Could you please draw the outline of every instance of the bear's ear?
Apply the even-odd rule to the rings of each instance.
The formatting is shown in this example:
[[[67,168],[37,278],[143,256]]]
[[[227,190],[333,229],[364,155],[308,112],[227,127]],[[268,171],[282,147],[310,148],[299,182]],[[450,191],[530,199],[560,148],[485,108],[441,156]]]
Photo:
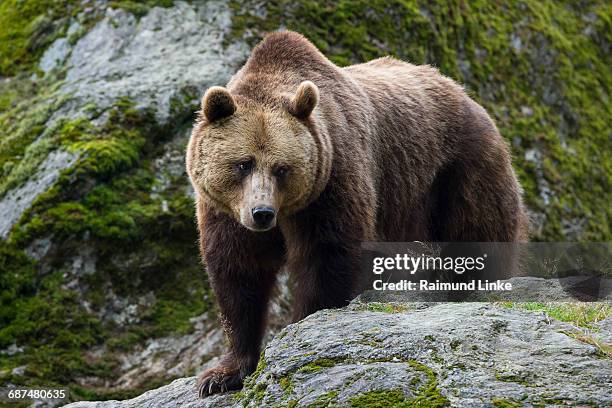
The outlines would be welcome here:
[[[203,97],[201,106],[203,114],[210,123],[220,119],[231,116],[236,110],[236,105],[228,90],[223,87],[217,86],[213,86],[206,91]]]
[[[306,119],[312,112],[318,103],[319,97],[319,92],[317,87],[312,81],[303,81],[299,86],[291,101],[289,109],[290,113],[299,119]]]

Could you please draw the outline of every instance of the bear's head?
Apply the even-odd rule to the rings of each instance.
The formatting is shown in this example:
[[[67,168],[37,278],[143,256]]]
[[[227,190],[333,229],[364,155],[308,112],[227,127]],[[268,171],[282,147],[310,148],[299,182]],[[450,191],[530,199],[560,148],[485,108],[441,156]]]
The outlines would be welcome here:
[[[305,207],[321,190],[329,175],[330,159],[321,157],[322,145],[321,137],[315,129],[313,114],[319,100],[318,88],[311,81],[303,81],[293,94],[284,95],[284,103],[263,104],[241,95],[234,95],[224,87],[213,87],[207,90],[202,100],[200,116],[194,127],[187,151],[187,172],[198,195],[215,208],[231,215],[248,229],[255,231],[265,231],[274,227],[280,219],[288,216]]]

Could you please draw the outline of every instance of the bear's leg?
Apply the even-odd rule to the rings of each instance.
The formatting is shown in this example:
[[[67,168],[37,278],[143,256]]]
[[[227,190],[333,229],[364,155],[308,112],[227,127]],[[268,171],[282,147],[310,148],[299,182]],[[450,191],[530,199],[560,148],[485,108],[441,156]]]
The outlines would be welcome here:
[[[310,215],[302,215],[283,231],[287,247],[287,268],[290,272],[292,281],[293,308],[292,321],[298,321],[320,309],[341,307],[347,305],[354,296],[359,284],[361,247],[360,243],[369,234],[364,232],[372,223],[363,220],[369,216],[343,216],[337,210],[328,218],[324,210],[314,209]],[[312,216],[313,212],[320,216]],[[374,213],[369,211],[370,216]]]
[[[293,262],[291,269],[293,276],[293,308],[292,321],[296,322],[317,311],[323,309],[341,307],[347,305],[354,296],[355,274],[359,272],[359,258],[360,250],[359,246],[352,246],[328,244],[324,245],[320,244],[315,246],[309,256],[302,261],[298,261],[299,267]]]
[[[257,233],[249,231],[228,216],[222,215],[207,214],[204,227],[205,241],[203,250],[211,283],[217,299],[221,314],[221,322],[229,341],[230,349],[217,366],[207,370],[201,375],[198,382],[200,398],[212,394],[242,388],[243,379],[255,370],[259,357],[261,339],[264,333],[268,302],[276,278],[276,274],[282,263],[284,255],[284,247],[280,233],[276,231]]]

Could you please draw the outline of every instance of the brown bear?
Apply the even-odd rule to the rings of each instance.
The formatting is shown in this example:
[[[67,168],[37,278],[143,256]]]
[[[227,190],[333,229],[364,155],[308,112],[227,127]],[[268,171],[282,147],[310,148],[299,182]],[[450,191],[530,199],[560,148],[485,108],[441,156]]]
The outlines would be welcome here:
[[[244,379],[257,365],[270,294],[280,267],[286,267],[293,280],[294,321],[321,309],[345,306],[356,293],[360,262],[361,241],[488,241],[513,242],[525,239],[527,225],[520,187],[512,167],[508,146],[485,110],[468,96],[461,86],[429,66],[417,66],[388,57],[340,69],[300,34],[285,31],[270,34],[254,48],[246,64],[233,76],[225,88],[216,86],[206,90],[187,150],[187,170],[196,193],[196,203],[201,252],[219,304],[222,324],[229,341],[229,351],[217,366],[205,371],[199,379],[200,396],[241,388]]]

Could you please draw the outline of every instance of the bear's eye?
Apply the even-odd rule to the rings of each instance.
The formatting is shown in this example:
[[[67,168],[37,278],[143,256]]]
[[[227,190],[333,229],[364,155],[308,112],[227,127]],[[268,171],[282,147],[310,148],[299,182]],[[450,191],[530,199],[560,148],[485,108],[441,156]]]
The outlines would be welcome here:
[[[284,178],[288,174],[290,170],[289,166],[285,165],[278,165],[280,166],[276,166],[276,167],[273,171],[274,176],[280,179]]]
[[[249,174],[253,166],[253,161],[251,159],[240,162],[236,165],[238,170],[242,177],[243,176]]]

